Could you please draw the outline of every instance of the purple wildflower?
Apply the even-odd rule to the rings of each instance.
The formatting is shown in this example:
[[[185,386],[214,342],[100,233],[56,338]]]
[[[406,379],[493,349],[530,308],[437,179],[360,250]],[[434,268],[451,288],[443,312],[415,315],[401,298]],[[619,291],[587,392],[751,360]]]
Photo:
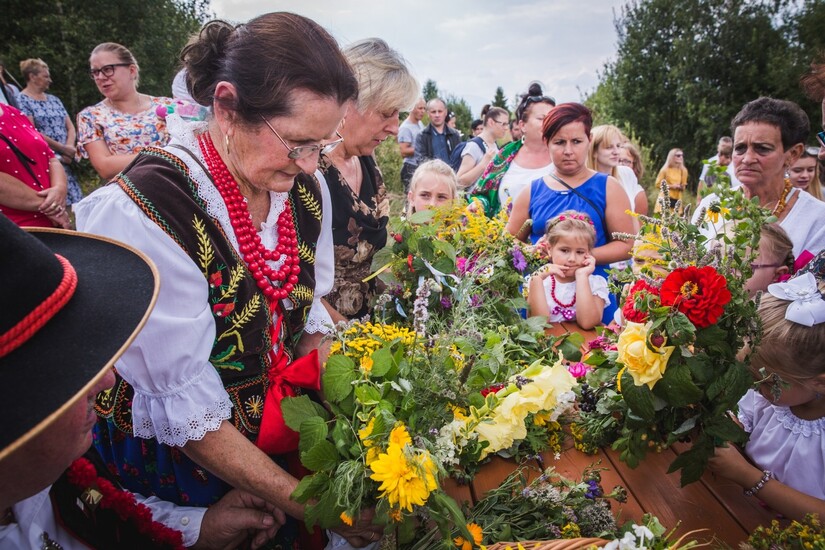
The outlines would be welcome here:
[[[467,259],[463,257],[457,257],[456,260],[456,270],[459,275],[461,275],[465,274],[466,270]]]
[[[477,294],[475,294],[471,296],[470,301],[470,307],[473,308],[477,308],[481,306],[482,305],[482,301],[481,297]]]
[[[601,487],[597,481],[593,480],[589,480],[587,483],[588,485],[588,489],[585,494],[585,498],[593,500],[603,495],[603,491]]]
[[[518,272],[523,273],[527,266],[526,260],[519,246],[514,246],[512,250],[513,261],[513,265]]]
[[[452,305],[452,303],[449,297],[447,296],[442,296],[440,301],[441,305],[444,309],[450,309]]]

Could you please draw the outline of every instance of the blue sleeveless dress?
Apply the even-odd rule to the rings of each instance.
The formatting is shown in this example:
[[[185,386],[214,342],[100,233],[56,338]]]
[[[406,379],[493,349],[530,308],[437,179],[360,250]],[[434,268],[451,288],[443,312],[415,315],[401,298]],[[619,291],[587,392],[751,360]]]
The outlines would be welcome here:
[[[567,190],[561,191],[554,190],[548,187],[543,178],[536,179],[531,183],[530,190],[529,216],[533,222],[530,237],[533,244],[543,235],[548,221],[567,210],[573,210],[587,214],[593,221],[596,234],[595,248],[607,244],[608,240],[603,230],[602,219],[604,219],[606,208],[606,192],[607,174],[597,173],[575,189],[580,193],[588,198],[600,211],[596,212],[590,204],[577,194]],[[613,320],[617,305],[615,296],[611,294],[609,303],[605,304],[602,322],[606,325]],[[594,274],[607,278],[608,264],[597,264]]]

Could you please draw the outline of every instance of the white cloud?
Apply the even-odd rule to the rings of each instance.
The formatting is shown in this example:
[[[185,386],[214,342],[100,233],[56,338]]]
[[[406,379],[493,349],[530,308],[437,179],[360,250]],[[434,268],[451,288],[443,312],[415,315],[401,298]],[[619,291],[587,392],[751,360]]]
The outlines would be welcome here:
[[[616,35],[613,23],[613,9],[620,10],[622,0],[451,0],[422,0],[412,3],[387,2],[376,0],[307,0],[299,4],[280,0],[212,0],[212,7],[218,17],[236,21],[245,21],[268,11],[292,11],[313,19],[330,31],[342,45],[365,37],[376,36],[384,39],[407,59],[412,70],[422,84],[428,79],[435,79],[440,91],[465,98],[477,116],[483,104],[491,101],[498,86],[502,86],[508,100],[525,91],[530,81],[537,80],[543,83],[546,92],[560,101],[580,101],[579,91],[592,91],[597,84],[597,73],[614,54],[616,47]]]

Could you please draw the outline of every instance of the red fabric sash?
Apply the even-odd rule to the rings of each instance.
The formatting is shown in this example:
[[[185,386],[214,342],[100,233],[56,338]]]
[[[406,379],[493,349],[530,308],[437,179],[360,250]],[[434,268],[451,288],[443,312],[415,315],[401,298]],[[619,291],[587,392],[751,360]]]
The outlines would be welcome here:
[[[281,408],[281,401],[286,397],[296,396],[296,387],[318,391],[320,387],[320,366],[317,350],[312,350],[312,352],[291,362],[281,345],[277,352],[269,351],[270,365],[268,372],[269,385],[265,398],[262,417],[256,446],[269,455],[282,454],[298,449],[299,434],[285,425]],[[279,334],[283,316],[279,316],[274,334]]]

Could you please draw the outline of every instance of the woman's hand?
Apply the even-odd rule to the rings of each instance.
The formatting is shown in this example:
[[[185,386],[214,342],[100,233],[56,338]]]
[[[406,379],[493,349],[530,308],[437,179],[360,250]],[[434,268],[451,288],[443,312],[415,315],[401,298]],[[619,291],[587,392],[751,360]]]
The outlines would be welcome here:
[[[360,516],[354,521],[353,526],[340,526],[331,530],[345,538],[349,544],[356,548],[362,548],[372,543],[380,540],[383,533],[383,527],[372,524],[375,513],[374,509],[362,510]]]
[[[199,538],[192,548],[209,550],[214,549],[235,548],[252,536],[251,548],[258,548],[273,538],[286,519],[284,512],[273,505],[251,494],[237,490],[232,490],[209,508],[203,518]]]
[[[50,187],[50,188],[37,192],[37,195],[43,199],[39,209],[40,212],[49,217],[58,215],[64,212],[65,208],[67,191],[64,187]]]
[[[67,165],[72,163],[75,157],[77,152],[76,147],[67,144],[62,147],[60,154],[60,159],[61,163]]]
[[[47,215],[47,217],[53,224],[56,227],[64,229],[71,229],[71,222],[68,211],[62,206],[59,213],[55,215]]]

